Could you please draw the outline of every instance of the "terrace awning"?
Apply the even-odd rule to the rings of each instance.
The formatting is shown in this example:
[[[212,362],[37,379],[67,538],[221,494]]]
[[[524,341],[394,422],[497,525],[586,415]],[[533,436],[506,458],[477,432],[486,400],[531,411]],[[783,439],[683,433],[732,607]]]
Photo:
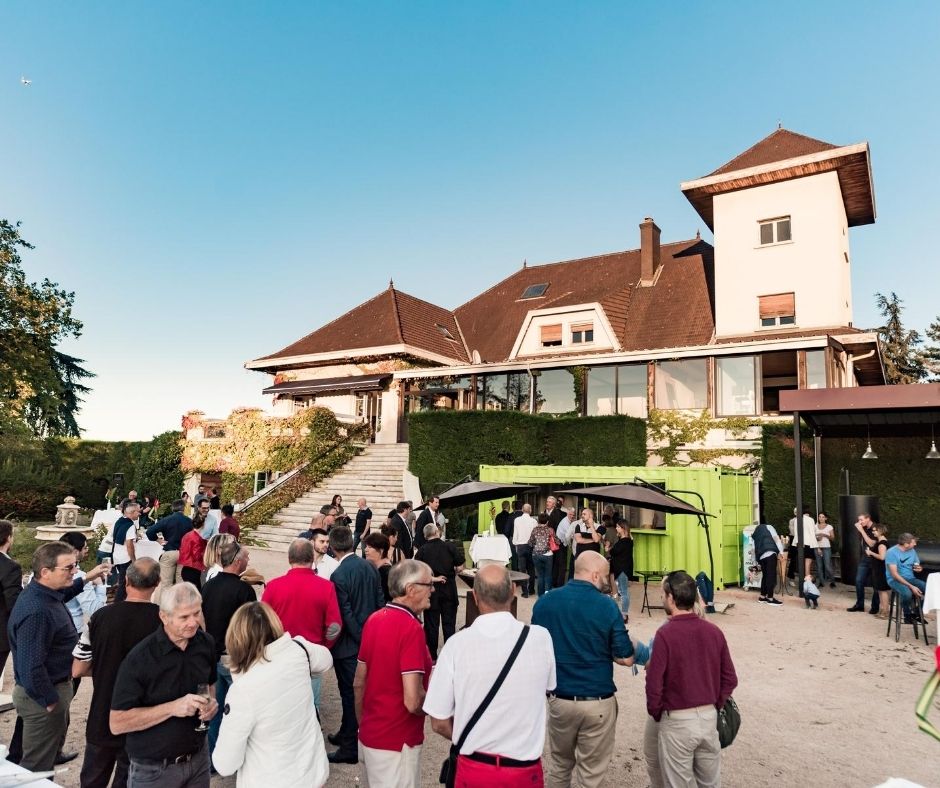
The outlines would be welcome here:
[[[383,389],[385,382],[391,378],[391,374],[378,374],[372,375],[352,376],[281,382],[263,389],[262,394],[289,395],[317,395],[358,391],[377,391]]]

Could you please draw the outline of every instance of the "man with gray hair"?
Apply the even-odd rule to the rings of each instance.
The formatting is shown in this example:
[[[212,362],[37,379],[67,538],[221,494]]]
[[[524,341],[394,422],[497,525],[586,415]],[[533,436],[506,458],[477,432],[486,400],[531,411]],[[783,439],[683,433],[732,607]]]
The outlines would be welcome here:
[[[514,594],[509,570],[503,566],[492,565],[481,568],[476,574],[472,593],[480,612],[472,627],[465,628],[444,645],[434,669],[424,704],[424,711],[431,719],[432,729],[455,744],[461,743],[456,776],[458,785],[542,785],[541,760],[545,736],[545,694],[555,689],[555,660],[550,634],[542,626],[531,626],[511,668],[498,692],[463,740],[462,735],[473,715],[493,686],[525,628],[510,612]]]
[[[93,675],[93,692],[87,717],[85,754],[80,777],[82,788],[107,788],[108,784],[121,788],[127,784],[129,764],[123,736],[114,736],[109,727],[110,707],[116,676],[125,657],[140,642],[160,627],[159,608],[149,600],[161,582],[162,566],[150,558],[139,558],[129,566],[125,575],[126,600],[106,606],[94,613],[85,627],[73,652],[72,675],[76,677]]]
[[[368,782],[372,787],[420,788],[420,754],[424,739],[424,713],[422,709],[432,664],[418,615],[428,609],[433,585],[431,567],[418,560],[403,560],[392,568],[389,575],[389,589],[392,599],[383,609],[370,616],[363,629],[354,684],[357,716],[360,720],[358,738]]]
[[[356,732],[358,728],[353,687],[363,628],[370,615],[384,607],[385,603],[378,571],[367,561],[353,553],[353,534],[347,526],[334,526],[329,535],[329,543],[338,560],[338,565],[330,577],[335,589],[342,619],[342,631],[333,648],[334,669],[342,702],[342,721],[338,733],[327,739],[340,748],[327,756],[332,763],[358,763],[358,757]]]
[[[456,584],[456,574],[464,569],[465,558],[463,547],[455,543],[442,540],[440,530],[436,524],[429,523],[424,526],[423,533],[424,542],[415,555],[416,560],[422,561],[430,566],[433,574],[434,588],[429,607],[424,613],[424,628],[427,645],[433,661],[437,659],[439,629],[443,628],[443,636],[445,644],[455,633],[459,600]]]
[[[536,519],[531,516],[532,506],[527,503],[523,505],[523,513],[514,521],[512,539],[518,562],[518,570],[529,575],[528,579],[522,583],[522,597],[528,597],[534,591],[535,579],[535,572],[532,547],[528,544],[531,534],[537,523]]]
[[[158,785],[162,788],[210,788],[210,769],[206,738],[196,725],[210,721],[219,709],[215,699],[216,653],[212,637],[201,630],[202,596],[193,584],[184,581],[161,593],[159,614],[162,626],[132,649],[118,671],[111,703],[110,730],[117,735],[126,734],[125,744],[130,762],[128,785]]]

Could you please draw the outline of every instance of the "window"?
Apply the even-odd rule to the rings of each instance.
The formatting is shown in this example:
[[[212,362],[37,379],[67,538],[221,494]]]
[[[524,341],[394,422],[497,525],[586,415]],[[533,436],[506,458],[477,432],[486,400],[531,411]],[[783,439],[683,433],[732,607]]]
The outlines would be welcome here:
[[[809,350],[805,352],[806,362],[806,388],[811,389],[823,389],[827,387],[825,361],[825,350]]]
[[[594,336],[593,327],[593,323],[581,323],[572,325],[571,329],[572,333],[572,343],[577,344],[593,342]]]
[[[541,284],[536,284],[526,287],[521,296],[521,299],[531,299],[543,296],[549,287],[549,283],[543,283]]]
[[[759,296],[759,314],[761,327],[769,327],[795,324],[795,296],[793,292],[770,295]]]
[[[439,332],[449,341],[456,342],[456,340],[447,327],[440,324],[435,324]]]
[[[791,224],[790,217],[788,216],[759,222],[760,245],[766,245],[791,241]]]
[[[757,415],[757,365],[755,356],[742,356],[740,357],[726,357],[716,359],[717,416],[742,416]]]
[[[542,347],[553,347],[562,345],[562,328],[561,324],[554,324],[550,325],[541,325],[541,343]]]
[[[700,410],[708,407],[706,359],[689,359],[678,361],[657,362],[655,370],[655,403],[657,408],[665,409]]]
[[[543,371],[535,377],[536,389],[536,412],[550,414],[578,414],[580,410],[580,403],[576,400],[575,377],[573,369],[553,369]]]
[[[586,415],[591,416],[614,415],[627,415],[644,419],[647,415],[647,366],[643,364],[616,366],[591,367],[588,372],[587,384]]]
[[[530,378],[527,372],[520,373],[500,373],[485,376],[485,380],[482,388],[482,402],[478,399],[478,408],[489,410],[515,410],[528,411]]]
[[[587,391],[586,414],[590,416],[607,416],[616,414],[617,372],[617,368],[613,366],[589,368],[587,380]]]

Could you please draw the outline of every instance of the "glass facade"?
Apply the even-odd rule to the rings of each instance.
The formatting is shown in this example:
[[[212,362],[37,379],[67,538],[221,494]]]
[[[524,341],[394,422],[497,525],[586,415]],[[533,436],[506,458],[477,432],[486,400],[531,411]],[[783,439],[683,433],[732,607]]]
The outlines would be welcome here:
[[[757,361],[754,356],[716,358],[716,378],[717,416],[744,416],[757,415]]]
[[[549,414],[579,414],[581,409],[579,398],[579,390],[576,390],[575,368],[564,368],[562,369],[542,370],[540,374],[536,376],[536,391],[535,412]]]
[[[826,355],[825,350],[809,350],[805,352],[806,362],[806,388],[811,389],[823,389],[827,387],[826,374]]]
[[[707,364],[705,359],[685,359],[687,360],[657,362],[655,373],[655,404],[657,408],[664,409],[699,410],[708,408]]]
[[[591,367],[588,373],[587,384],[586,411],[588,416],[604,416],[616,414],[617,398],[617,367],[612,366],[604,367]]]
[[[617,414],[640,418],[646,418],[648,414],[647,375],[647,364],[637,364],[618,367],[617,400]]]

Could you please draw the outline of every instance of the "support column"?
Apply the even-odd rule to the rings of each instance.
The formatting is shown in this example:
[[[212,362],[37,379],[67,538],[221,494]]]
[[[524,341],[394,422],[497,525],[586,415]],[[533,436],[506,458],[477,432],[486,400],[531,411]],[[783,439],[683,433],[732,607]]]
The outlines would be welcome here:
[[[793,418],[794,456],[796,527],[796,537],[798,541],[798,565],[795,569],[795,576],[797,580],[798,595],[801,595],[802,590],[804,559],[804,540],[802,488],[802,466],[800,412],[794,411]]]

